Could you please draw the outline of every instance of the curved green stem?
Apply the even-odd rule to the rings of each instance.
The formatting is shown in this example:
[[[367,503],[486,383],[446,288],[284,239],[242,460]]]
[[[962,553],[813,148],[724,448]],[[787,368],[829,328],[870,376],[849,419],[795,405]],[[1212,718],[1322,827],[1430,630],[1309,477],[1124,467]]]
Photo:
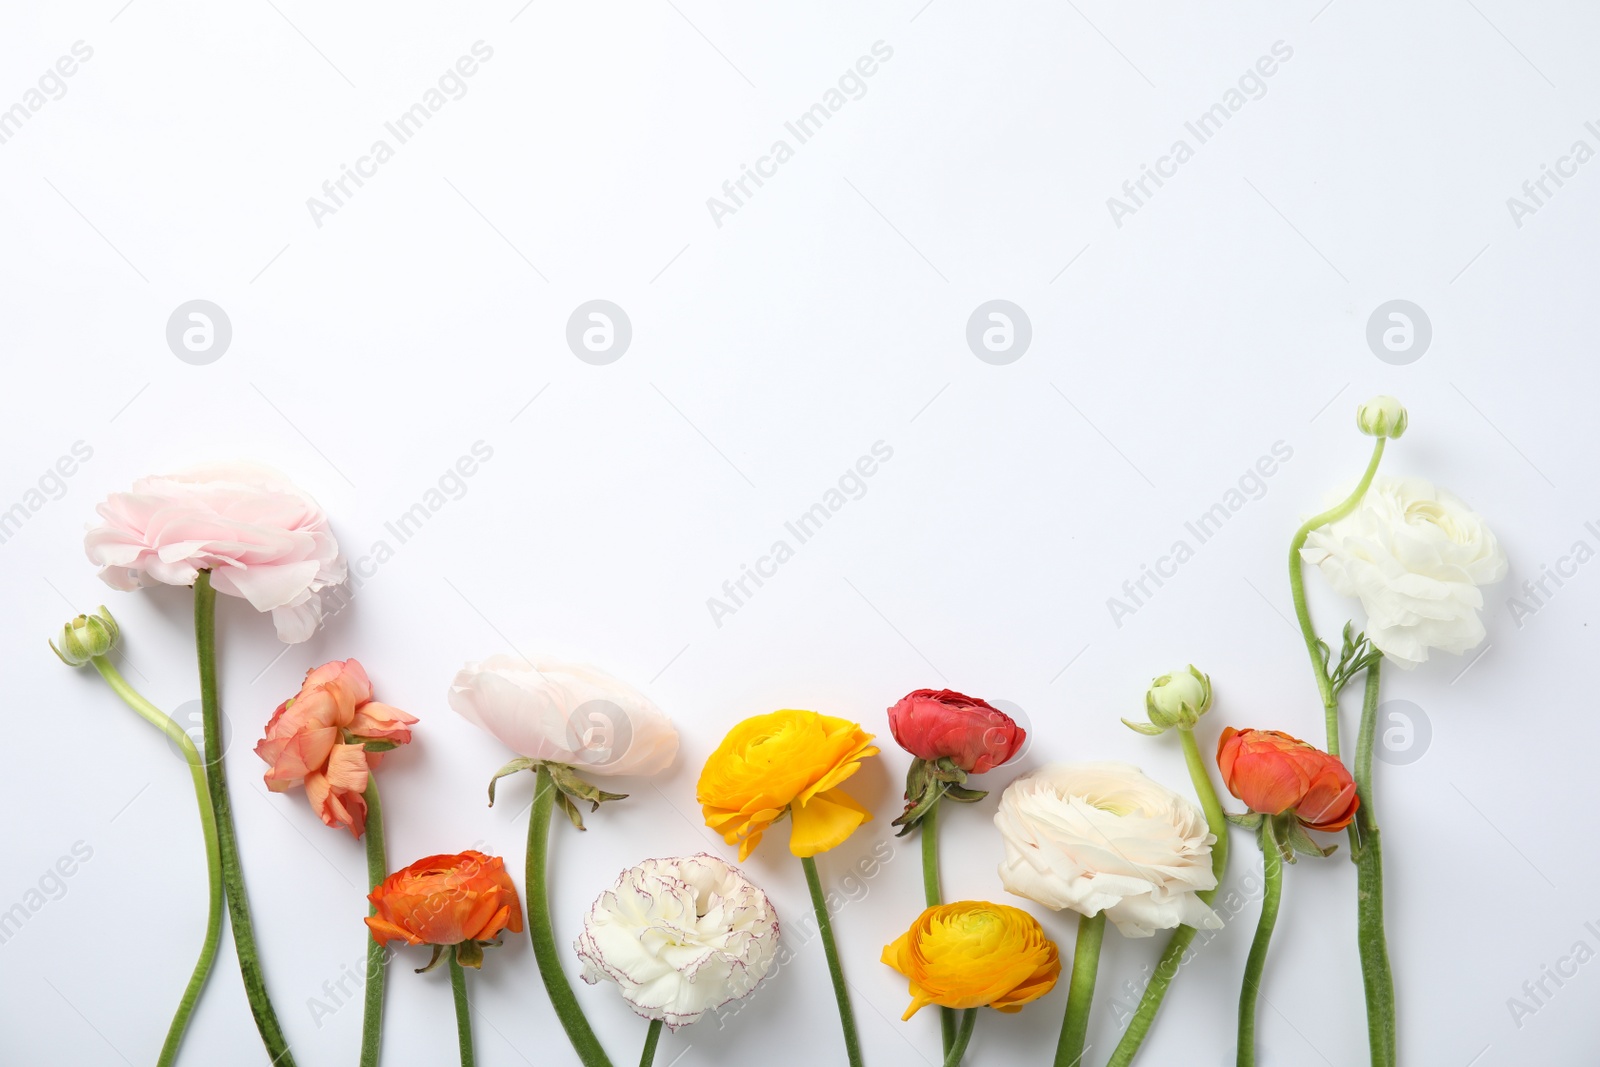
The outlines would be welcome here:
[[[461,1067],[474,1067],[474,1055],[469,1003],[466,990],[463,968],[457,959],[453,948],[447,948],[451,984],[458,1028],[458,1038]]]
[[[937,828],[941,797],[933,802],[924,815],[920,823],[922,871],[926,906],[931,907],[942,904]],[[956,1040],[957,1014],[955,1009],[939,1006],[943,1055],[948,1057]]]
[[[953,1046],[946,1054],[943,1067],[959,1067],[964,1056],[974,1029],[979,1008],[969,1008],[962,1013],[958,1032],[956,1033]]]
[[[1274,818],[1265,816],[1261,826],[1265,889],[1260,916],[1247,960],[1240,996],[1238,1016],[1237,1067],[1255,1067],[1255,1022],[1262,975],[1270,941],[1276,922],[1281,900],[1283,857]]]
[[[1372,760],[1376,729],[1381,661],[1375,661],[1367,670],[1363,707],[1357,745],[1355,775],[1359,804],[1355,820],[1348,830],[1352,857],[1357,866],[1358,942],[1367,1008],[1370,1053],[1372,1067],[1393,1067],[1396,1061],[1396,1022],[1393,979],[1386,942],[1383,913],[1383,876],[1380,833],[1372,803]]]
[[[1141,997],[1140,1002],[1106,1067],[1129,1067],[1139,1050],[1151,1026],[1169,987],[1183,963],[1189,947],[1197,935],[1196,928],[1184,925],[1174,930]],[[1189,772],[1209,828],[1216,839],[1212,847],[1212,866],[1219,888],[1226,869],[1229,845],[1228,825],[1226,817],[1191,729],[1179,727],[1179,732]],[[1218,888],[1196,894],[1208,906],[1216,896]]]
[[[650,1022],[640,1062],[640,1067],[651,1067],[654,1059],[663,1024],[662,1019],[654,1019]]]
[[[157,1067],[170,1067],[174,1062],[197,1001],[210,973],[219,945],[224,908],[224,896],[216,817],[209,797],[203,761],[193,742],[177,723],[147,700],[128,683],[107,657],[91,658],[93,665],[115,693],[144,719],[159,729],[178,746],[190,771],[203,833],[208,875],[208,919],[201,951],[161,1049]]]
[[[861,1067],[862,1058],[848,989],[844,980],[825,899],[814,858],[808,856],[801,859],[825,952],[839,1011],[849,1067]]]
[[[1079,916],[1076,941],[1066,1009],[1053,1067],[1080,1067],[1084,1054],[1091,1008],[1106,920],[1104,910],[1092,917]]]
[[[377,1067],[379,1060],[388,950],[368,935],[368,944],[360,1067]],[[387,867],[382,808],[375,774],[369,771],[364,797],[367,806],[366,837],[366,852],[369,887],[375,891],[387,876]],[[369,915],[376,914],[376,909],[369,906]]]
[[[222,876],[241,974],[255,1022],[273,1067],[294,1067],[295,1062],[270,1001],[260,963],[242,871],[224,765],[220,707],[216,674],[215,597],[209,571],[201,570],[194,585],[194,608],[197,654],[201,686],[206,782],[216,817]]]
[[[1337,698],[1323,660],[1320,644],[1310,619],[1304,586],[1303,562],[1300,552],[1311,532],[1320,527],[1341,519],[1353,511],[1372,482],[1383,455],[1386,439],[1381,437],[1376,440],[1370,461],[1360,481],[1351,495],[1337,505],[1308,519],[1297,531],[1291,543],[1289,555],[1290,584],[1296,616],[1309,653],[1324,709],[1329,754],[1339,756],[1339,730]]]
[[[551,923],[547,882],[547,856],[552,816],[555,806],[556,787],[547,766],[541,763],[537,769],[535,796],[530,816],[526,861],[526,889],[529,932],[541,977],[556,1013],[584,1067],[612,1067],[598,1038],[587,1020],[563,970]]]

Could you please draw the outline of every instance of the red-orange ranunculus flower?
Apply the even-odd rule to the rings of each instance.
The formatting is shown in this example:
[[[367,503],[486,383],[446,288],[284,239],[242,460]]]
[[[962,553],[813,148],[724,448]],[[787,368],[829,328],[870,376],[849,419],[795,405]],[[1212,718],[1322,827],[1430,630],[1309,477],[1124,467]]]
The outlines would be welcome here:
[[[387,877],[368,897],[376,915],[364,919],[380,946],[398,939],[412,945],[448,946],[492,941],[505,929],[517,934],[523,930],[521,907],[516,889],[501,859],[470,850],[459,854],[429,856]],[[465,965],[476,966],[463,952],[456,957]]]
[[[298,694],[277,707],[255,752],[271,766],[263,778],[270,791],[282,792],[303,784],[314,809],[328,827],[345,826],[358,839],[364,831],[367,811],[364,796],[369,768],[377,766],[380,754],[364,751],[366,741],[409,743],[411,725],[419,720],[405,712],[374,700],[371,684],[358,660],[332,661],[309,671]]]
[[[1274,816],[1291,811],[1301,823],[1312,830],[1337,831],[1350,825],[1360,804],[1349,769],[1337,758],[1288,734],[1276,731],[1240,730],[1228,727],[1220,738],[1217,760],[1224,781],[1230,792],[1256,812]]]
[[[913,755],[931,763],[948,756],[958,768],[968,773],[981,774],[1010,761],[1021,748],[1027,732],[1009,716],[983,700],[950,690],[921,689],[908,694],[888,710],[889,723],[896,742]]]

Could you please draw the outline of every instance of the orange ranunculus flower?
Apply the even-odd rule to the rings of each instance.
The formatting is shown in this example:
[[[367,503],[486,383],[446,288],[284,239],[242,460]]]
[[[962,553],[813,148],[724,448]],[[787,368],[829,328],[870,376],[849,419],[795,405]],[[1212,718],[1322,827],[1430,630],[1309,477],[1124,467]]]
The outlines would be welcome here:
[[[364,919],[380,946],[399,939],[411,945],[466,946],[479,951],[457,951],[457,960],[467,967],[480,965],[482,943],[492,941],[505,929],[517,934],[523,930],[521,907],[516,889],[501,859],[470,850],[460,854],[429,856],[391,875],[368,895],[376,915]]]
[[[1057,948],[1034,917],[1019,908],[986,902],[965,901],[926,908],[907,932],[883,950],[881,961],[908,977],[912,1001],[902,1018],[907,1020],[929,1003],[959,1010],[987,1006],[1009,1014],[1051,992],[1062,970]]]
[[[365,751],[365,742],[409,743],[411,726],[419,720],[405,712],[374,700],[371,684],[358,660],[332,661],[309,671],[298,694],[277,707],[255,752],[271,766],[263,778],[270,791],[281,792],[303,784],[313,807],[327,826],[345,826],[358,839],[364,831],[367,811],[364,796],[369,769],[376,766],[381,755]]]
[[[1221,736],[1216,760],[1228,790],[1255,812],[1275,816],[1291,811],[1299,822],[1312,830],[1337,831],[1350,825],[1360,804],[1351,774],[1338,758],[1287,734],[1277,731],[1237,730],[1229,726]]]
[[[840,845],[859,826],[873,817],[868,811],[837,787],[858,770],[861,760],[879,753],[870,736],[856,723],[810,711],[786,709],[746,719],[733,728],[706,762],[696,788],[707,826],[722,834],[727,844],[740,843],[739,858],[742,862],[759,843],[765,830],[787,811],[793,819],[789,848],[795,856],[809,857]]]

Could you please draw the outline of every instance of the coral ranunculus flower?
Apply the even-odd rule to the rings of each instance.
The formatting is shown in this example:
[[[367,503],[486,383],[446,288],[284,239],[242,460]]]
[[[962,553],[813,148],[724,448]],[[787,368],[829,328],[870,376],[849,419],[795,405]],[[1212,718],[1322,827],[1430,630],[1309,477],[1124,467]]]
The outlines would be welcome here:
[[[365,742],[387,743],[391,747],[411,741],[410,726],[419,720],[404,711],[373,700],[372,685],[358,660],[332,661],[309,671],[298,694],[277,707],[255,752],[271,766],[263,778],[270,791],[283,792],[303,784],[313,807],[328,827],[344,826],[358,839],[364,831],[367,811],[364,797],[369,769],[377,765],[380,754],[366,751]]]
[[[491,942],[505,929],[517,934],[523,929],[521,907],[516,890],[501,858],[470,850],[459,854],[429,856],[392,874],[368,895],[375,914],[365,919],[375,941],[382,946],[399,939],[411,945],[458,946]],[[482,951],[458,952],[457,958],[464,966],[479,966]]]
[[[879,754],[870,735],[854,722],[805,710],[786,709],[746,719],[733,728],[706,762],[696,788],[707,826],[721,834],[728,844],[740,843],[739,858],[742,862],[759,843],[765,830],[787,811],[793,820],[789,850],[798,857],[810,857],[843,843],[872,814],[837,787],[858,770],[862,759]]]
[[[1055,985],[1062,970],[1057,948],[1035,918],[1019,908],[986,902],[966,901],[928,907],[905,934],[883,949],[881,961],[908,977],[912,1001],[902,1018],[909,1019],[919,1010],[932,1003],[955,1010],[987,1006],[1006,1013],[1018,1012],[1025,1005],[1046,995]]]
[[[949,690],[922,689],[910,693],[888,710],[888,717],[892,734],[899,745],[916,757],[931,762],[948,757],[965,773],[982,774],[1009,761],[1021,748],[1028,735],[1012,718],[983,700]]]
[[[1338,831],[1350,825],[1360,805],[1351,773],[1339,759],[1283,732],[1248,729],[1242,731],[1229,727],[1221,735],[1217,757],[1219,769],[1229,791],[1253,811],[1272,816],[1292,811],[1298,821],[1313,831]]]

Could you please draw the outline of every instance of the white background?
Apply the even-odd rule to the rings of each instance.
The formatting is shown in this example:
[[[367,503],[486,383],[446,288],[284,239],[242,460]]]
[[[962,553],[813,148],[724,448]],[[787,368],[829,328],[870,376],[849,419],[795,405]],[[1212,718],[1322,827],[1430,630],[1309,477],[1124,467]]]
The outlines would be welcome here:
[[[508,753],[448,710],[444,690],[459,664],[513,647],[591,659],[649,691],[684,733],[679,766],[554,841],[554,902],[561,943],[621,867],[650,855],[729,850],[701,827],[692,794],[701,761],[737,718],[791,705],[860,719],[888,745],[851,785],[879,820],[820,863],[833,882],[888,835],[908,758],[890,743],[882,710],[910,688],[946,685],[1022,707],[1035,734],[1023,768],[1054,759],[1125,759],[1186,790],[1177,742],[1128,732],[1149,677],[1190,660],[1212,673],[1218,695],[1202,744],[1231,722],[1322,738],[1315,688],[1290,614],[1284,555],[1294,525],[1365,461],[1352,409],[1375,391],[1403,397],[1413,420],[1387,467],[1444,483],[1489,517],[1510,553],[1511,577],[1487,596],[1488,651],[1385,676],[1385,698],[1413,701],[1432,725],[1421,759],[1377,765],[1404,1062],[1445,1067],[1591,1063],[1600,965],[1585,966],[1517,1025],[1507,1001],[1582,941],[1600,949],[1592,840],[1594,568],[1581,569],[1518,626],[1506,599],[1593,534],[1594,247],[1600,163],[1584,167],[1518,227],[1506,199],[1593,133],[1597,14],[1582,4],[1468,0],[1217,5],[837,3],[761,9],[691,0],[606,4],[354,5],[99,0],[8,7],[0,27],[0,109],[14,104],[80,39],[94,56],[0,148],[0,302],[7,361],[0,505],[30,512],[0,550],[9,685],[0,910],[21,902],[76,841],[93,854],[0,950],[0,1059],[9,1064],[152,1063],[199,945],[205,907],[201,842],[187,776],[165,741],[43,642],[69,615],[106,601],[124,625],[127,676],[164,708],[198,698],[186,590],[117,594],[99,583],[80,546],[96,502],[141,475],[231,456],[275,464],[322,501],[354,559],[480,440],[494,455],[311,642],[282,652],[268,622],[236,600],[222,604],[222,677],[238,828],[271,991],[300,1064],[354,1062],[360,1006],[317,1019],[309,1002],[364,958],[362,846],[316,821],[301,795],[268,796],[252,744],[307,667],[359,656],[384,699],[420,716],[414,743],[381,769],[392,863],[479,844],[520,871],[531,777],[509,781],[491,810],[483,786]],[[1290,869],[1259,1027],[1263,1064],[1365,1063],[1352,867],[1342,853]],[[905,843],[836,918],[870,1064],[936,1061],[934,1013],[901,1024],[906,985],[877,958],[922,906],[915,844]],[[733,1019],[664,1037],[660,1064],[841,1062],[823,954],[814,940]],[[1177,980],[1141,1063],[1232,1063],[1234,1012],[1254,905]],[[481,1065],[571,1064],[524,937],[511,937],[471,979]],[[894,451],[866,487],[720,628],[705,606],[879,440]],[[494,58],[320,228],[305,206],[480,39]],[[451,1063],[455,1037],[445,974],[415,975],[421,949],[392,967],[385,1064]],[[1115,624],[1106,604],[1280,440],[1294,456],[1137,612]],[[894,56],[720,228],[705,205],[880,40]],[[1106,205],[1281,40],[1293,51],[1253,98],[1120,228]],[[192,1023],[184,1063],[265,1063],[227,947]],[[1001,899],[991,799],[946,819],[947,895]],[[1019,1015],[982,1018],[970,1063],[1048,1062],[1066,984]],[[1162,946],[1108,935],[1088,1061],[1100,1064],[1121,1031],[1112,1001]],[[633,344],[608,367],[580,362],[564,341],[568,315],[595,297],[627,309]],[[968,315],[997,297],[1025,308],[1034,340],[1016,363],[990,366],[966,346]],[[197,297],[226,309],[234,339],[215,363],[188,365],[166,346],[168,315]],[[1367,347],[1367,318],[1393,298],[1421,305],[1435,336],[1420,360],[1391,366]],[[805,885],[780,829],[746,866],[787,918],[805,913]],[[617,1063],[634,1062],[645,1029],[609,987],[578,990]],[[79,440],[94,456],[34,509],[26,493]],[[1318,622],[1330,637],[1352,610],[1311,579]],[[1237,833],[1231,886],[1259,867],[1252,842]],[[1034,909],[1068,953],[1073,921]]]

